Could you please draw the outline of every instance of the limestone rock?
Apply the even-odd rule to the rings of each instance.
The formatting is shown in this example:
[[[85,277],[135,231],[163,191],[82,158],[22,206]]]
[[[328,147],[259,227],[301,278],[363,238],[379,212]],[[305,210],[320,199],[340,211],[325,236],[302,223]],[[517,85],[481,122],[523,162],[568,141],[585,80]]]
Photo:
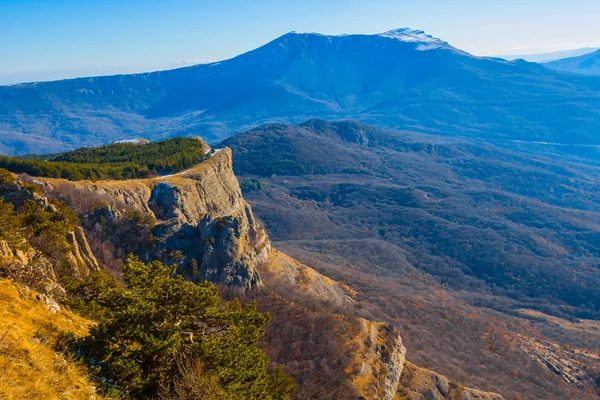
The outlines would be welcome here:
[[[73,246],[73,250],[68,255],[76,276],[87,276],[90,272],[99,270],[99,265],[90,247],[82,227],[75,227],[74,231],[69,233],[66,240]]]
[[[0,197],[6,202],[11,203],[17,208],[22,206],[25,201],[30,200],[35,202],[44,208],[53,208],[54,206],[48,202],[48,198],[40,194],[31,192],[29,189],[17,183],[8,185],[4,185],[0,190]]]
[[[29,247],[26,251],[18,250],[14,253],[6,241],[0,241],[0,270],[2,274],[20,282],[26,285],[31,286],[42,292],[53,296],[60,297],[64,296],[64,289],[59,285],[52,265],[41,253]]]
[[[353,356],[351,363],[346,369],[358,394],[365,399],[393,400],[406,362],[406,351],[398,330],[389,324],[377,323],[363,319],[359,319],[360,330],[354,339],[347,344],[347,348]]]
[[[2,240],[0,240],[0,260],[7,260],[5,261],[11,260],[14,256],[14,255],[11,249],[6,241]]]
[[[400,400],[504,400],[504,398],[498,394],[485,392],[479,390],[468,388],[456,383],[450,381],[445,377],[432,371],[418,367],[408,362],[406,362],[395,399]]]
[[[354,302],[353,298],[357,293],[349,287],[333,280],[277,250],[272,250],[269,255],[267,261],[259,266],[259,271],[264,277],[267,284],[278,285],[285,283],[292,285],[301,287],[305,292],[338,306],[350,305]]]
[[[59,311],[60,311],[60,307],[57,302],[47,296],[47,295],[43,294],[39,294],[36,296],[36,300],[39,301],[43,302],[44,305],[50,312],[55,313]]]
[[[170,264],[178,263],[178,272],[194,281],[208,280],[214,283],[222,283],[243,289],[249,289],[263,286],[256,267],[266,261],[271,250],[271,245],[263,228],[256,220],[249,205],[244,201],[238,182],[233,172],[230,149],[223,149],[204,162],[187,171],[169,176],[125,181],[75,182],[44,178],[45,183],[55,188],[66,186],[80,191],[82,197],[89,193],[110,199],[113,204],[107,219],[118,218],[129,210],[139,211],[156,219],[156,225],[152,232],[156,240],[155,249],[142,256],[148,260],[158,259]]]

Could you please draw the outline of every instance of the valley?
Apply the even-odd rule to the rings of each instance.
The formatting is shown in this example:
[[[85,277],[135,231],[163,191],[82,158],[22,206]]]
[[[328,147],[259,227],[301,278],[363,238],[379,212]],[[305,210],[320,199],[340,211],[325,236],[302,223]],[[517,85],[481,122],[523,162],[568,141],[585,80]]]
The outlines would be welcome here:
[[[588,154],[576,155],[545,146],[543,150],[528,144],[444,138],[416,133],[387,131],[355,122],[329,122],[312,120],[298,126],[268,125],[236,136],[223,143],[233,149],[235,169],[247,191],[245,195],[263,221],[276,246],[306,264],[356,290],[365,312],[398,325],[405,336],[409,360],[483,389],[504,388],[498,392],[526,398],[553,398],[563,380],[515,345],[516,335],[594,350],[599,345],[596,333],[589,328],[569,329],[568,322],[593,317],[593,298],[577,304],[572,295],[585,293],[597,273],[598,241],[597,162]],[[534,318],[519,311],[526,306],[553,315],[553,320]],[[592,377],[597,374],[594,360],[588,360]],[[484,368],[474,368],[472,360],[480,360]],[[569,399],[570,386],[561,396]]]

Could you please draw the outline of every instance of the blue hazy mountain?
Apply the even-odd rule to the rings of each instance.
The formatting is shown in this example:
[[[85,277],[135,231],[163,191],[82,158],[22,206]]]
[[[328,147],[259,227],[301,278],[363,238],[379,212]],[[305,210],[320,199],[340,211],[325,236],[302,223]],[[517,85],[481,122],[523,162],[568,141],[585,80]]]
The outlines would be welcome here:
[[[265,122],[299,122],[316,117],[326,119],[357,119],[384,126],[442,134],[535,141],[600,144],[600,78],[568,75],[531,63],[473,56],[420,31],[400,29],[381,34],[328,36],[310,33],[289,33],[257,49],[225,61],[160,72],[67,80],[0,87],[0,152],[16,153],[56,151],[134,137],[156,139],[176,135],[200,135],[212,142]]]
[[[562,50],[553,52],[540,53],[536,53],[513,55],[499,55],[495,57],[502,58],[508,60],[513,60],[522,59],[526,61],[540,63],[545,63],[562,59],[567,58],[575,57],[593,52],[599,49],[596,47],[586,47],[582,48],[566,50]]]
[[[556,70],[592,76],[600,76],[600,50],[576,57],[572,57],[554,61],[544,64],[548,67]]]

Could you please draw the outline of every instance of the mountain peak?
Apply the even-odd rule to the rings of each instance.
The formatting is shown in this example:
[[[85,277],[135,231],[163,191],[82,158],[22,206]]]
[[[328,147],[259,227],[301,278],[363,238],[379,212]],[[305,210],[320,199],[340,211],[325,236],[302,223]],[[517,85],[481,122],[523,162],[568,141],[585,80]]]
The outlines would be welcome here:
[[[448,43],[440,39],[427,34],[423,31],[404,27],[373,35],[369,34],[366,36],[376,36],[396,39],[403,42],[412,43],[416,45],[417,50],[427,50],[443,48],[445,49],[458,50]],[[349,34],[329,35],[313,32],[305,32],[291,31],[286,36],[291,35],[327,37],[345,37],[364,36],[364,34]]]
[[[426,50],[438,48],[448,48],[452,49],[453,47],[446,42],[440,39],[427,34],[421,30],[416,30],[406,27],[392,30],[379,34],[379,36],[394,38],[406,42],[418,43],[418,50]]]

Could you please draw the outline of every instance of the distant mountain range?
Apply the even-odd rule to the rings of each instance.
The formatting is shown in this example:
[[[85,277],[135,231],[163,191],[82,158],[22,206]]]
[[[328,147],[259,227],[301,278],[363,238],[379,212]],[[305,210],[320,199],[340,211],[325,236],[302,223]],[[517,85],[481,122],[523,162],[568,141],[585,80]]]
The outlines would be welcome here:
[[[177,135],[199,135],[213,142],[265,122],[300,122],[313,117],[328,119],[353,118],[383,126],[441,134],[534,141],[600,144],[600,79],[559,73],[537,64],[473,56],[421,31],[401,29],[375,35],[349,35],[331,36],[309,33],[289,33],[257,49],[225,61],[161,72],[68,80],[0,87],[0,152],[12,154],[52,152],[143,136],[151,140]]]
[[[600,76],[600,50],[575,57],[567,58],[547,63],[544,65],[550,68],[561,71],[593,76]]]
[[[575,57],[593,52],[599,49],[597,47],[586,47],[582,48],[558,51],[553,52],[539,53],[526,54],[512,55],[500,55],[496,56],[507,60],[513,60],[522,59],[529,62],[545,63],[562,59],[567,58]]]

